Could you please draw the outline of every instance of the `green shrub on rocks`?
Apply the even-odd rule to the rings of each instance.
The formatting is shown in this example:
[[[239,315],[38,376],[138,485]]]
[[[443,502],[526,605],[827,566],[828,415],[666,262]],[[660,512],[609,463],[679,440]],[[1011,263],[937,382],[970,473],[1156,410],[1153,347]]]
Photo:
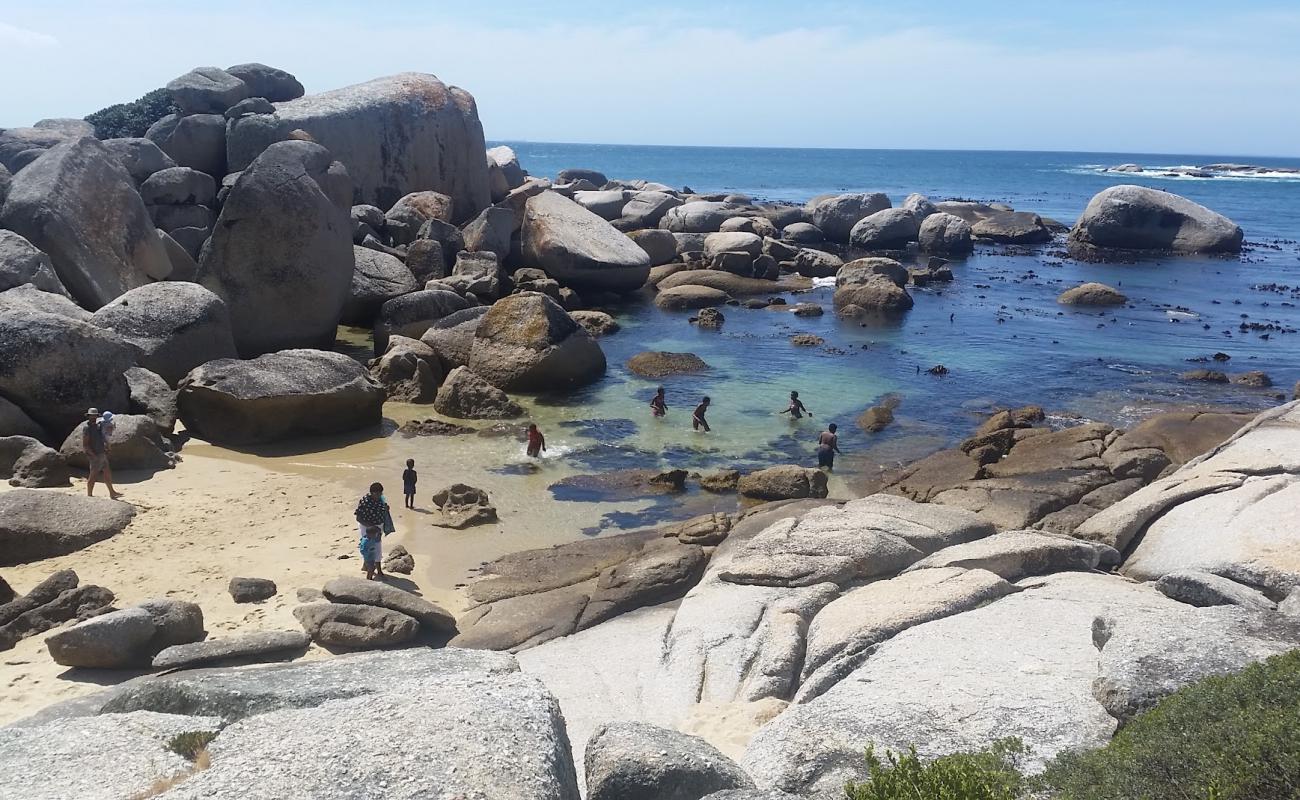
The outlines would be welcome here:
[[[1300,649],[1255,664],[1237,674],[1204,679],[1175,693],[1125,726],[1106,747],[1093,751],[1061,754],[1046,769],[1041,781],[1060,800],[1190,800],[1260,800],[1264,798],[1300,800]]]
[[[169,750],[191,761],[195,761],[205,750],[208,744],[218,735],[211,731],[197,731],[178,734],[169,741],[167,746]]]
[[[885,761],[876,756],[872,747],[868,747],[866,755],[869,775],[865,781],[846,785],[846,800],[1018,800],[1025,782],[1017,765],[1028,750],[1019,739],[1009,738],[995,742],[990,749],[974,753],[959,753],[924,762],[918,757],[914,746],[904,755],[887,750]]]
[[[112,105],[88,115],[83,119],[94,126],[96,138],[103,140],[115,138],[136,138],[143,137],[148,128],[155,122],[165,116],[180,111],[173,103],[170,93],[165,89],[160,88],[152,91],[135,101]]]

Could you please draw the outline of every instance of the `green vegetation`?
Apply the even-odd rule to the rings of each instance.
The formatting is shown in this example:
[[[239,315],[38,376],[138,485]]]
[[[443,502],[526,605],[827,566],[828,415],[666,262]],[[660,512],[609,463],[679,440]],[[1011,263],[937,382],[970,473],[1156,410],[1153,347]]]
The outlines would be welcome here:
[[[170,94],[164,88],[151,91],[135,101],[113,105],[88,115],[84,119],[95,127],[95,136],[101,139],[142,137],[152,124],[163,117],[179,111],[172,101]]]
[[[1092,752],[1061,754],[1048,768],[1041,780],[1062,800],[1116,800],[1134,798],[1149,800],[1300,800],[1300,649],[1251,666],[1239,674],[1205,679],[1175,693],[1125,726],[1108,746]]]
[[[1018,763],[1027,751],[1018,739],[1005,739],[983,752],[955,754],[922,764],[914,748],[902,756],[889,752],[884,763],[867,749],[868,780],[846,786],[846,800],[1014,800],[1032,797],[1056,800],[1300,800],[1300,649],[1254,664],[1238,674],[1208,678],[1178,691],[1126,725],[1107,746],[1093,751],[1060,753],[1039,777],[1022,777]]]
[[[169,750],[191,761],[195,761],[204,751],[206,747],[216,736],[216,732],[204,731],[197,731],[178,734],[169,741],[167,746]]]
[[[1025,781],[1018,768],[1019,760],[1028,751],[1019,739],[1010,738],[997,741],[990,749],[975,753],[960,753],[942,757],[926,763],[918,758],[914,747],[900,756],[888,750],[883,763],[869,746],[866,755],[869,775],[866,781],[846,785],[846,800],[1003,800],[1017,800]]]

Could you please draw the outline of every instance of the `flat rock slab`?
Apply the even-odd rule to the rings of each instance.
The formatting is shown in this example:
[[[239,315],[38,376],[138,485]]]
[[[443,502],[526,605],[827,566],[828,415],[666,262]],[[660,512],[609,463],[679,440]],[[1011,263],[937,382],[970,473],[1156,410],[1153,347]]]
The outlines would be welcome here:
[[[170,646],[159,653],[151,660],[154,669],[179,669],[218,664],[222,662],[247,660],[270,655],[276,656],[302,652],[309,646],[311,639],[307,633],[300,631],[267,631]]]
[[[361,604],[389,609],[399,612],[415,619],[428,630],[440,632],[454,632],[456,628],[455,618],[441,607],[407,591],[375,581],[369,581],[357,578],[341,577],[327,582],[323,588],[324,595],[335,603]]]
[[[366,649],[393,646],[410,640],[418,633],[419,621],[403,613],[375,606],[334,603],[313,603],[295,608],[293,613],[313,640],[321,645]]]
[[[864,778],[863,749],[868,745],[900,751],[915,743],[922,758],[983,749],[1000,737],[1017,736],[1033,749],[1026,767],[1033,772],[1060,750],[1103,746],[1115,732],[1116,722],[1092,694],[1098,656],[1092,640],[1092,621],[1107,610],[1124,617],[1178,607],[1153,589],[1107,575],[1067,573],[1023,582],[1021,591],[980,608],[913,627],[882,644],[862,666],[812,702],[792,706],[756,734],[741,762],[759,784],[801,794],[826,794],[839,791],[846,780]]]
[[[741,768],[715,748],[700,738],[648,724],[623,722],[604,725],[595,731],[587,744],[585,755],[587,800],[682,800],[701,797],[722,789],[753,789],[755,784]]]
[[[122,532],[135,516],[135,508],[120,501],[40,490],[16,489],[0,494],[0,566],[10,566],[74,552]]]
[[[168,743],[178,734],[218,732],[222,720],[212,717],[185,716],[139,711],[134,713],[105,715],[74,720],[60,720],[36,727],[0,727],[0,767],[6,776],[0,795],[5,800],[118,800],[122,798],[151,796],[150,790],[155,781],[165,780],[190,772],[194,763],[168,749]]]
[[[1067,537],[1030,531],[1008,531],[987,538],[943,549],[909,566],[908,571],[928,569],[938,567],[956,567],[987,570],[1005,579],[1014,581],[1026,577],[1070,570],[1092,570],[1098,566],[1102,552],[1097,544],[1072,539]]]

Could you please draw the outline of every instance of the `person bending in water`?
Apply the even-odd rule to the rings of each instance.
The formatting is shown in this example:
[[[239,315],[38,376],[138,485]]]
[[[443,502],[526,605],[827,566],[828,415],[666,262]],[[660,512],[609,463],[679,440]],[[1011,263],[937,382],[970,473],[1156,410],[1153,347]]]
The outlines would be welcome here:
[[[527,434],[527,455],[532,458],[538,458],[541,452],[546,451],[545,439],[535,423],[528,425]]]
[[[835,455],[840,453],[838,447],[837,424],[831,423],[826,430],[819,435],[817,452],[819,468],[824,468],[832,473]]]
[[[664,387],[659,387],[656,393],[649,403],[654,417],[661,417],[665,416],[667,408],[666,402],[665,391]]]
[[[799,398],[797,391],[791,391],[789,406],[783,411],[778,413],[784,414],[786,413],[790,414],[792,419],[799,419],[806,415],[809,417],[813,416]]]
[[[704,396],[701,402],[696,408],[693,413],[692,424],[694,430],[698,431],[702,429],[705,432],[710,432],[711,429],[705,417],[711,402],[710,397]]]

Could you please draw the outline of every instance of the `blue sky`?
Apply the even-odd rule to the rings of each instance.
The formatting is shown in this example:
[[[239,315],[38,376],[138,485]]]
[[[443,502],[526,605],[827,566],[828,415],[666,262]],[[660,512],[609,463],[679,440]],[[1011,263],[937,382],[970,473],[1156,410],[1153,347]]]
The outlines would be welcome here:
[[[771,146],[1070,150],[1300,156],[1300,3],[1245,0],[1234,2],[964,2],[932,0],[923,4],[830,2],[674,2],[628,5],[607,2],[352,3],[227,0],[203,5],[139,0],[31,2],[0,1],[0,126],[20,126],[48,116],[80,116],[111,103],[132,99],[196,65],[261,61],[293,71],[312,92],[405,70],[430,72],[475,94],[488,139],[551,141]]]

